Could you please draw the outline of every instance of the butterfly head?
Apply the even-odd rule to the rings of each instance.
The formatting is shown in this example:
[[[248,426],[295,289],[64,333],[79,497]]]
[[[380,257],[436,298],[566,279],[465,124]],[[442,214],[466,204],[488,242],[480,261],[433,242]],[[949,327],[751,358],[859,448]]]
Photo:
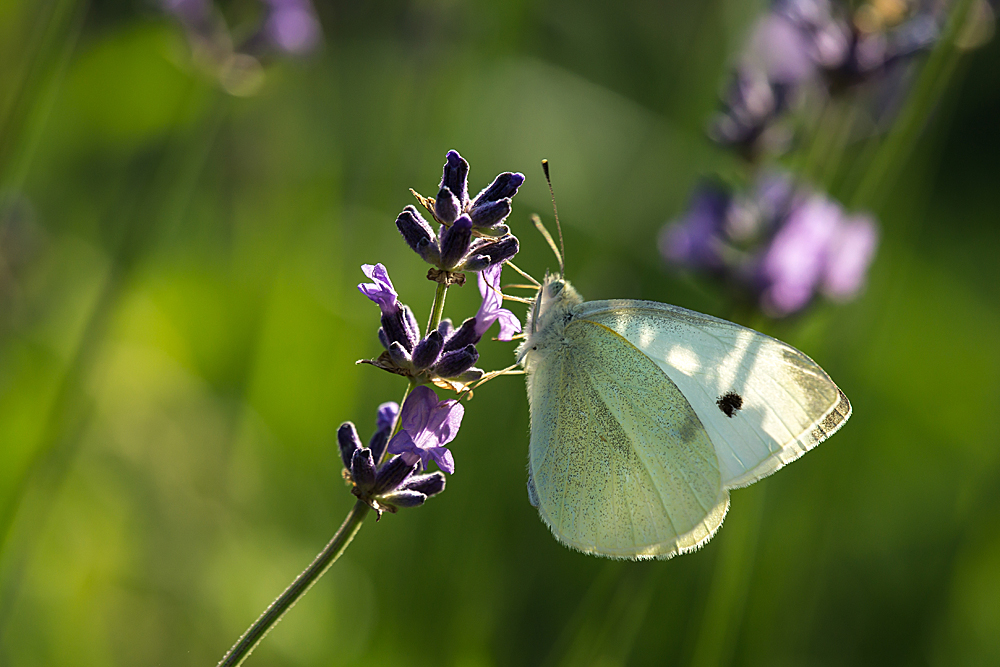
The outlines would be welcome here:
[[[555,339],[561,338],[562,332],[569,320],[572,309],[584,301],[568,281],[558,274],[547,275],[527,316],[526,329],[528,336],[518,351],[519,362],[527,354],[540,347],[546,346]]]

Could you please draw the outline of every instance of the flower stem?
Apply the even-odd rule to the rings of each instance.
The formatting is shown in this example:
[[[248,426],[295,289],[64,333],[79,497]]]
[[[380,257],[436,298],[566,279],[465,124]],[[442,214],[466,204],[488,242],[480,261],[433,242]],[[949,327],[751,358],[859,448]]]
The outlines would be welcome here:
[[[346,549],[360,528],[370,509],[369,505],[358,499],[343,523],[326,547],[320,552],[312,562],[292,583],[263,613],[257,620],[240,638],[218,664],[218,667],[236,667],[242,663],[291,607],[315,584]]]
[[[428,327],[425,336],[438,327],[443,315],[445,300],[448,287],[445,283],[438,283],[435,295]]]
[[[940,98],[960,56],[955,41],[965,25],[973,0],[959,0],[951,11],[943,35],[925,63],[914,87],[889,134],[879,147],[868,169],[853,195],[851,208],[865,207],[877,210],[895,176],[906,165],[918,134],[923,128],[929,114]]]

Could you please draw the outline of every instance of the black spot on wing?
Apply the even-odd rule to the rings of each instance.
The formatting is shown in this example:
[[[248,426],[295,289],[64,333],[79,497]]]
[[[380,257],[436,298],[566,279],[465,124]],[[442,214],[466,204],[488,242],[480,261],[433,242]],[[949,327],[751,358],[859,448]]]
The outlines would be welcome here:
[[[729,418],[733,418],[742,407],[743,403],[742,397],[736,393],[731,391],[718,398],[717,403],[720,410]]]

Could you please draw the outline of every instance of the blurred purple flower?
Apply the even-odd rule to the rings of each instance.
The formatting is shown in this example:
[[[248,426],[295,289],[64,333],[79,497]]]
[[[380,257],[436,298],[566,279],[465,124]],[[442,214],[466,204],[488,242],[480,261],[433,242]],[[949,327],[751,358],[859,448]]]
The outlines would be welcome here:
[[[661,253],[669,262],[689,268],[700,269],[716,269],[722,266],[720,235],[723,230],[731,199],[729,193],[712,184],[705,184],[695,190],[688,212],[678,221],[664,227],[659,237],[659,248]]]
[[[268,10],[262,31],[277,49],[293,55],[302,55],[315,49],[321,38],[321,28],[310,0],[265,0]]]
[[[878,244],[878,229],[873,219],[867,216],[855,216],[842,220],[840,227],[830,246],[821,286],[822,292],[832,299],[843,301],[853,298],[861,289]]]
[[[877,245],[878,234],[874,220],[866,216],[848,217],[839,204],[819,194],[815,194],[794,205],[761,256],[758,276],[761,305],[766,313],[779,317],[789,315],[803,308],[820,292],[835,300],[846,301],[855,296],[863,285]]]
[[[893,65],[929,48],[937,41],[940,31],[939,20],[931,7],[920,8],[904,21],[872,20],[868,14],[880,12],[866,3],[851,17],[851,8],[844,2],[824,0],[776,0],[755,25],[723,101],[723,108],[710,125],[710,135],[716,142],[738,148],[750,161],[767,152],[781,152],[790,142],[790,132],[777,126],[778,121],[803,98],[799,90],[808,87],[820,90],[818,99],[842,93],[848,88],[871,80],[890,89],[897,98],[899,83],[883,77]]]
[[[816,68],[815,58],[811,57],[811,48],[809,36],[789,17],[773,9],[759,19],[752,32],[743,59],[743,67],[759,71],[768,81],[790,85],[799,84],[815,74]]]
[[[717,185],[703,186],[693,198],[690,211],[677,222],[664,228],[660,236],[661,253],[669,263],[714,274],[752,294],[764,312],[774,317],[783,317],[803,309],[819,293],[840,301],[849,300],[861,290],[876,248],[878,235],[874,220],[866,216],[848,217],[840,205],[824,195],[797,188],[787,174],[763,174],[748,193],[733,194]]]
[[[442,470],[449,473],[454,473],[454,462],[451,452],[444,446],[456,437],[464,414],[464,406],[456,400],[439,401],[436,393],[426,386],[419,386],[411,392],[404,403],[400,417],[401,421],[401,430],[389,441],[388,452],[400,455],[405,462],[412,465],[419,461],[424,468],[431,459],[435,461]]]
[[[799,310],[810,301],[818,285],[826,264],[826,257],[841,220],[842,212],[837,204],[821,196],[815,195],[795,209],[775,235],[762,257],[760,268],[760,279],[763,283],[761,303],[766,312],[779,316],[784,316]]]
[[[515,333],[520,333],[522,328],[518,319],[510,310],[502,308],[503,297],[500,284],[502,265],[498,264],[485,269],[478,276],[478,284],[482,299],[481,306],[475,317],[476,324],[475,328],[477,335],[481,337],[492,325],[496,321],[500,321],[500,332],[497,339],[504,341],[510,341]]]
[[[712,122],[709,129],[710,136],[720,144],[738,147],[748,158],[753,159],[764,149],[778,150],[788,140],[779,132],[771,132],[772,126],[788,107],[791,88],[790,84],[771,81],[763,72],[752,68],[742,67],[735,73],[724,98],[723,109]]]

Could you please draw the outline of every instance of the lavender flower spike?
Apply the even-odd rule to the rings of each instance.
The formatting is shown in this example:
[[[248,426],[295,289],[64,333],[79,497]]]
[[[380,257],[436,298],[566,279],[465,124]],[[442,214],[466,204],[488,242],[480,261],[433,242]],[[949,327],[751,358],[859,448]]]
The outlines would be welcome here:
[[[478,284],[482,299],[482,303],[475,317],[475,329],[478,336],[482,336],[492,325],[496,321],[500,321],[500,331],[498,339],[502,341],[510,341],[515,333],[520,333],[522,329],[521,324],[518,319],[510,310],[502,308],[503,296],[501,292],[500,280],[502,271],[502,264],[496,264],[489,267],[478,274]]]
[[[362,270],[368,278],[374,281],[374,283],[363,283],[358,285],[359,290],[367,297],[378,305],[384,314],[391,314],[398,311],[398,295],[392,284],[385,267],[381,263],[374,265],[362,264]]]
[[[419,460],[424,468],[432,458],[443,471],[450,473],[454,473],[454,462],[451,452],[444,446],[456,437],[464,414],[464,406],[456,400],[440,401],[434,391],[424,385],[413,390],[404,403],[400,417],[402,428],[389,442],[388,451],[394,454],[400,454],[406,462],[412,465]]]

